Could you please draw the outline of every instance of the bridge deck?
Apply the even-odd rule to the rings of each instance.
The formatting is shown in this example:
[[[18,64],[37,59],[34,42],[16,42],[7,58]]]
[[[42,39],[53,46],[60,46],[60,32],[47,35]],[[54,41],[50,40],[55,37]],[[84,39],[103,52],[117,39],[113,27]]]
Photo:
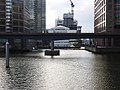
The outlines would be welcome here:
[[[116,33],[117,34],[113,34],[99,33],[0,33],[0,39],[30,39],[45,40],[58,40],[71,39],[75,39],[90,38],[120,38],[120,34]]]

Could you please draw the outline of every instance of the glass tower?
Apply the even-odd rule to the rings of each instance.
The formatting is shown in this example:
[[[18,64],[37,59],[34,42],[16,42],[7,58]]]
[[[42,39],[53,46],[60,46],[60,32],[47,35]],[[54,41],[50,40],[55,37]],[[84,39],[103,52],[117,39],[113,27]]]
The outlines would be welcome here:
[[[44,33],[46,29],[46,0],[35,0],[34,3],[34,9],[35,23],[35,31],[37,32]]]

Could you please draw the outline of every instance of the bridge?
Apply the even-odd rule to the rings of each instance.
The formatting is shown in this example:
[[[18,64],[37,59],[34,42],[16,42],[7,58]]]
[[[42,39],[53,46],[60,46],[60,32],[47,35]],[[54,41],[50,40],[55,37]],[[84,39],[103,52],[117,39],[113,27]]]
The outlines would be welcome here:
[[[120,34],[116,33],[113,34],[109,33],[110,34],[106,33],[0,33],[0,39],[28,39],[43,40],[50,40],[48,41],[54,40],[58,40],[73,39],[80,39],[83,38],[81,39],[86,38],[120,38]]]
[[[116,33],[113,34],[109,33],[110,34],[106,33],[0,33],[0,39],[28,39],[43,40],[47,40],[51,41],[51,50],[49,51],[45,51],[45,55],[49,55],[53,56],[55,55],[59,55],[59,51],[57,50],[56,52],[54,49],[54,42],[52,41],[56,40],[60,40],[71,39],[76,39],[91,38],[114,38],[118,39],[119,38],[120,40],[120,34]],[[6,68],[9,68],[9,44],[10,43],[6,42],[6,48],[5,46],[6,52]]]

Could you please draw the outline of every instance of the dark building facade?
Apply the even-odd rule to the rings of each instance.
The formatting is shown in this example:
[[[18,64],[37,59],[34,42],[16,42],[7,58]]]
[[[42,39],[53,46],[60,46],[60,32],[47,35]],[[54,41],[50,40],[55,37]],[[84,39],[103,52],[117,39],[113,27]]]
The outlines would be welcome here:
[[[97,33],[120,33],[120,0],[94,0],[94,32]],[[96,40],[97,44],[99,45],[108,46],[112,46],[119,47],[120,45],[120,41],[119,39],[111,38],[109,39],[102,39]]]
[[[29,32],[30,22],[30,15],[29,10],[25,4],[25,1],[23,0],[0,0],[0,33],[25,33]],[[11,44],[12,44],[15,49],[16,45],[18,49],[19,47],[19,49],[23,47],[23,43],[25,46],[25,42],[27,41],[23,40],[16,39],[14,40],[9,40]],[[7,40],[3,40],[1,41],[5,41]]]
[[[0,32],[5,32],[6,28],[5,30],[6,26],[6,7],[5,9],[6,5],[6,1],[4,0],[0,0]]]
[[[25,1],[23,0],[0,0],[0,32],[10,32],[8,33],[12,32],[11,33],[15,32],[16,33],[20,33],[29,32],[29,28],[30,16],[28,8],[25,6]]]

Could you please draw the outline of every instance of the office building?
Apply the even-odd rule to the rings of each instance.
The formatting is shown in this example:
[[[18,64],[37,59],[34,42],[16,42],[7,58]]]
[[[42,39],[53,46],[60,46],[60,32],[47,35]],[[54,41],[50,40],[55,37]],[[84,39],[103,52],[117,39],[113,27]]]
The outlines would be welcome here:
[[[30,31],[33,32],[37,32],[44,33],[46,29],[46,1],[44,0],[25,0],[26,2],[25,6],[28,6],[30,14]]]
[[[25,33],[29,32],[30,22],[30,17],[29,8],[27,6],[25,1],[23,0],[13,0],[13,12],[12,10],[13,14],[13,32],[18,32]]]
[[[28,7],[26,6],[26,2],[23,0],[0,0],[0,33],[27,33],[29,32],[30,22],[29,24],[30,20],[30,15]],[[13,40],[9,40],[10,43],[14,49],[19,49],[23,48],[21,49],[25,48],[26,44],[25,45],[26,41],[24,40],[19,39],[15,39]],[[7,40],[0,40],[1,41],[1,45],[2,44]]]
[[[35,31],[37,32],[44,33],[46,29],[46,0],[35,0],[34,3],[34,10],[35,24]]]
[[[94,32],[97,33],[120,33],[120,12],[119,14],[120,10],[120,0],[94,0]],[[99,39],[98,41],[98,39],[94,42],[97,42],[98,45],[109,46],[116,46],[114,47],[118,46],[116,47],[120,46],[120,40],[118,39],[110,38],[112,39]]]
[[[25,6],[25,1],[23,0],[1,0],[0,3],[0,22],[1,20],[0,25],[0,32],[6,32],[11,33],[15,32],[16,33],[20,33],[29,32],[29,28],[30,16],[28,8]]]

